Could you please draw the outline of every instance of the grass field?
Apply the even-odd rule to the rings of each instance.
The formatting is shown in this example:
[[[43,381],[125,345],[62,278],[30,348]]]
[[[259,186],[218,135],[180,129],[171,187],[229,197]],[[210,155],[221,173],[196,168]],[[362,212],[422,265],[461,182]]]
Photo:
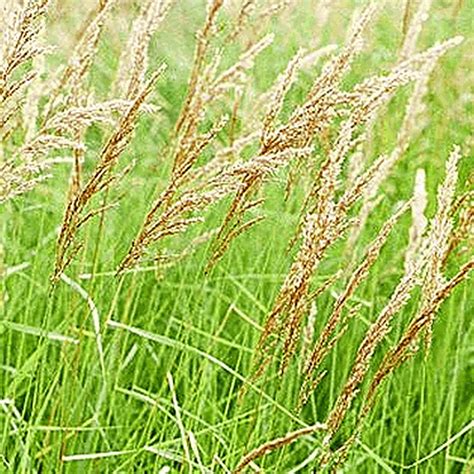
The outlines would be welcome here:
[[[174,1],[149,43],[148,75],[163,63],[168,65],[145,101],[161,108],[139,116],[132,140],[120,155],[119,170],[136,160],[133,169],[91,201],[95,207],[117,200],[117,205],[93,217],[76,235],[83,246],[68,265],[61,267],[56,284],[52,285],[61,226],[71,182],[72,151],[48,151],[47,158],[58,158],[44,173],[50,175],[29,190],[1,204],[2,226],[0,352],[0,472],[144,472],[232,472],[244,456],[258,446],[299,429],[326,422],[351,372],[359,347],[402,278],[412,219],[409,211],[400,217],[371,269],[346,304],[354,313],[321,366],[327,373],[301,410],[297,408],[301,385],[304,343],[300,342],[283,376],[273,365],[254,379],[256,346],[300,245],[288,246],[297,231],[304,200],[337,135],[343,115],[312,141],[315,147],[308,165],[269,173],[258,192],[266,200],[255,213],[266,218],[235,239],[219,261],[207,271],[213,240],[207,240],[165,269],[152,259],[158,250],[179,254],[197,237],[220,226],[233,197],[229,194],[202,211],[203,221],[165,241],[152,242],[138,262],[117,277],[116,270],[130,248],[157,193],[165,189],[173,171],[172,153],[177,123],[188,89],[197,34],[207,15],[204,1]],[[344,462],[322,468],[317,459],[324,450],[325,428],[315,429],[249,463],[248,472],[304,473],[334,470],[350,473],[394,472],[435,473],[470,473],[473,465],[473,297],[472,276],[455,288],[436,313],[431,349],[424,348],[421,335],[418,350],[380,385],[374,407],[363,421]],[[424,168],[428,200],[425,213],[429,220],[438,212],[437,190],[445,178],[445,164],[455,144],[462,150],[456,196],[471,192],[466,213],[471,212],[469,233],[442,268],[449,279],[473,256],[472,223],[473,164],[472,160],[473,90],[473,2],[434,0],[416,43],[416,52],[459,34],[465,39],[440,57],[431,74],[423,101],[426,107],[416,121],[419,129],[377,190],[377,202],[357,236],[357,223],[351,220],[343,236],[330,246],[311,278],[312,292],[341,268],[341,276],[315,299],[298,331],[308,330],[308,313],[317,313],[312,324],[313,340],[321,333],[352,272],[385,222],[413,193],[416,171]],[[198,129],[206,132],[224,112],[233,117],[192,165],[197,170],[237,137],[255,130],[261,118],[258,102],[301,46],[310,51],[333,44],[338,46],[302,68],[285,99],[279,118],[283,124],[307,95],[326,62],[345,44],[352,16],[368,2],[294,0],[269,18],[257,15],[272,2],[259,1],[237,40],[226,41],[242,2],[230,1],[218,14],[206,62],[222,49],[221,72],[236,62],[244,48],[272,32],[274,41],[257,56],[253,68],[244,68],[245,79],[206,110]],[[341,82],[346,91],[370,76],[388,74],[398,61],[408,22],[416,20],[417,1],[386,1],[378,8],[364,34],[365,44]],[[108,14],[92,64],[81,85],[94,103],[120,96],[114,83],[133,20],[139,15],[141,2],[119,0]],[[83,23],[98,2],[53,1],[45,18],[45,41],[56,48],[45,55],[46,66],[40,76],[46,93],[38,99],[39,117],[48,100],[48,82],[57,68],[67,62]],[[331,451],[343,445],[355,429],[371,381],[387,352],[398,342],[425,299],[421,282],[405,305],[394,316],[389,330],[377,346],[349,410],[331,439]],[[367,138],[362,147],[365,164],[393,151],[414,84],[402,85],[365,126]],[[103,147],[118,121],[116,113],[107,123],[92,123],[79,132],[84,145],[82,179],[92,175]],[[9,135],[2,134],[3,160],[27,143],[21,111]],[[346,160],[337,179],[338,193],[345,189],[351,167]],[[234,159],[248,160],[258,153],[258,139]],[[296,170],[297,178],[289,196],[285,196],[288,174]],[[347,217],[356,218],[364,201],[364,195]],[[236,115],[231,111],[241,90],[243,95]],[[35,67],[27,62],[17,74]]]

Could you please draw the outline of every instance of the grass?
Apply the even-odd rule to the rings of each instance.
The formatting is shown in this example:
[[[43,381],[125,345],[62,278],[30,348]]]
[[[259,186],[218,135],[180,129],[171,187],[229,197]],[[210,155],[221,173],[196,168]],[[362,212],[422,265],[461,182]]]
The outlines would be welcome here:
[[[84,249],[52,291],[50,282],[70,172],[69,163],[53,166],[51,178],[2,206],[3,298],[0,326],[0,472],[227,472],[235,467],[243,455],[261,444],[326,418],[351,368],[357,347],[401,277],[410,221],[406,215],[389,238],[378,261],[351,301],[362,304],[357,319],[325,361],[326,378],[301,412],[295,411],[301,379],[294,361],[282,380],[270,371],[261,382],[251,382],[246,397],[239,399],[239,390],[252,374],[252,353],[295,253],[286,251],[297,224],[303,190],[298,189],[287,202],[282,195],[283,173],[266,185],[265,220],[238,239],[210,274],[204,272],[211,248],[205,245],[161,275],[150,263],[117,278],[114,273],[139,228],[157,188],[162,189],[171,170],[164,151],[186,89],[193,48],[193,34],[203,21],[204,9],[196,7],[196,15],[187,15],[184,5],[177,5],[154,37],[150,55],[153,65],[168,63],[168,71],[155,87],[162,110],[157,116],[141,118],[134,139],[120,160],[137,159],[137,165],[121,184],[119,205],[84,229]],[[342,472],[373,472],[468,473],[472,467],[472,368],[473,356],[471,315],[474,308],[470,281],[460,286],[442,306],[435,322],[432,349],[428,355],[422,351],[397,370],[383,387],[362,432]],[[435,190],[441,182],[444,163],[454,142],[469,150],[472,106],[465,95],[473,92],[467,72],[472,41],[469,1],[456,12],[443,2],[435,2],[419,43],[424,47],[458,33],[467,36],[463,45],[445,55],[435,73],[426,102],[428,123],[381,187],[382,201],[373,211],[355,249],[348,249],[344,240],[331,248],[313,280],[317,287],[343,263],[360,256],[400,200],[411,197],[416,168],[425,167],[429,196],[428,215],[435,213]],[[290,18],[295,29],[274,18],[266,29],[275,31],[278,40],[256,62],[254,88],[264,90],[285,66],[297,47],[313,36],[312,2],[301,0]],[[394,20],[394,5],[384,8],[372,30],[370,45],[356,62],[346,81],[349,86],[366,77],[365,71],[385,71],[395,60],[401,37],[400,22]],[[256,461],[261,470],[278,473],[310,472],[315,450],[321,447],[323,435],[317,431]],[[109,24],[89,81],[98,95],[105,94],[114,74],[126,21],[118,16],[115,29]],[[407,98],[407,87],[392,100],[372,131],[370,155],[392,149]],[[353,10],[352,2],[342,1],[332,8],[329,25],[320,33],[325,42],[343,43],[345,26]],[[416,297],[397,315],[394,326],[375,354],[375,362],[402,335],[402,329],[416,310]],[[106,134],[102,126],[88,129],[85,173],[90,172]],[[205,228],[216,228],[225,212],[222,202],[207,213],[204,226],[194,228],[170,245],[180,247]],[[318,299],[317,331],[323,327],[335,298],[344,288],[340,281]],[[81,12],[70,9],[63,18],[52,18],[51,39],[57,42]],[[286,102],[301,102],[313,76],[304,73]],[[334,440],[337,446],[351,433],[352,413]],[[468,156],[461,162],[461,183],[473,172],[472,161]],[[61,62],[66,48],[60,48],[50,60]]]

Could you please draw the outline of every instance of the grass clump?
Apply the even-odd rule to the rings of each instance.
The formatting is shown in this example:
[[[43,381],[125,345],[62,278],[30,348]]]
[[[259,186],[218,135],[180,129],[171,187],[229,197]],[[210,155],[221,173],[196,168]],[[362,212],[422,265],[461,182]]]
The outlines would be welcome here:
[[[317,2],[316,10],[305,1],[202,3],[149,0],[137,6],[130,1],[70,2],[8,0],[2,8],[0,59],[0,198],[2,207],[1,278],[1,469],[10,472],[336,472],[470,472],[469,315],[472,310],[468,279],[474,267],[472,165],[469,160],[468,77],[464,75],[469,47],[468,7],[459,2],[452,8],[425,0],[397,5],[367,2],[359,9],[350,2]]]

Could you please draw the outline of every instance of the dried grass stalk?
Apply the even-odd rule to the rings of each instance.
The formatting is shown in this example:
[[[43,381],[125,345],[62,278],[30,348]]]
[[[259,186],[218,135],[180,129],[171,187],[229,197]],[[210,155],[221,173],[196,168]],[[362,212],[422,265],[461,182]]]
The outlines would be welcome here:
[[[322,164],[317,181],[309,193],[305,203],[306,215],[296,234],[301,240],[300,249],[276,300],[273,309],[268,318],[257,349],[260,354],[255,376],[260,375],[272,358],[271,353],[280,338],[283,338],[283,359],[280,369],[280,373],[284,372],[296,349],[302,319],[307,311],[307,297],[311,279],[326,251],[344,232],[348,224],[346,217],[349,210],[379,178],[384,169],[387,159],[381,157],[348,188],[339,200],[335,199],[339,177],[345,157],[359,143],[354,137],[356,126],[364,125],[371,120],[378,108],[388,101],[397,88],[417,78],[417,63],[433,56],[440,48],[437,46],[396,67],[394,71],[386,76],[372,78],[357,86],[352,94],[352,99],[357,105],[348,120],[344,122],[326,161]]]
[[[450,237],[449,247],[445,255],[445,263],[449,255],[450,255],[457,249],[461,252],[465,253],[474,247],[474,190],[466,192],[458,198],[453,208],[453,218],[457,213],[457,223]]]
[[[332,455],[327,454],[326,459],[326,463],[333,459],[335,464],[340,465],[344,462],[347,455],[351,447],[359,436],[365,421],[376,401],[376,397],[379,390],[384,381],[401,365],[414,356],[418,349],[418,340],[421,334],[429,325],[441,305],[458,285],[465,281],[470,272],[474,270],[474,260],[471,260],[460,268],[457,274],[448,281],[441,284],[433,294],[431,300],[423,305],[411,322],[397,345],[387,352],[382,362],[373,377],[361,408],[359,412],[354,430],[352,434],[338,451]]]
[[[172,5],[172,0],[147,0],[143,5],[137,18],[134,22],[126,45],[123,50],[119,63],[116,88],[120,95],[129,98],[135,97],[138,91],[144,84],[146,80],[145,76],[148,69],[148,52],[151,39],[153,35],[165,18]]]
[[[198,36],[193,70],[191,75],[188,93],[176,126],[177,135],[176,144],[172,152],[173,167],[169,183],[154,202],[146,216],[141,229],[119,267],[119,273],[136,264],[143,255],[148,247],[166,237],[182,233],[193,223],[201,222],[201,217],[188,219],[186,214],[200,212],[242,186],[243,176],[236,176],[236,169],[227,169],[227,164],[220,154],[201,170],[195,170],[194,166],[201,155],[227,123],[228,117],[222,116],[207,133],[201,133],[200,128],[206,111],[213,102],[232,90],[240,90],[242,84],[246,79],[246,71],[253,66],[256,56],[269,46],[273,40],[273,35],[269,35],[247,48],[233,65],[219,74],[216,72],[221,58],[217,54],[208,65],[206,63],[208,46],[218,11],[221,7],[221,1],[209,2],[207,16],[203,28]],[[243,143],[238,142],[234,150],[244,146],[248,141],[244,138]],[[245,229],[234,230],[233,237],[253,224],[246,224]],[[216,183],[225,183],[221,189],[216,189]]]
[[[416,45],[424,24],[428,18],[428,14],[433,0],[421,0],[410,22],[407,21],[408,13],[411,2],[407,2],[405,10],[405,18],[404,37],[400,52],[400,58],[403,60],[408,58],[414,54],[416,50]]]
[[[46,54],[46,49],[41,53],[37,54],[32,60],[32,70],[35,71],[35,75],[28,88],[23,106],[23,116],[24,128],[26,129],[25,138],[27,140],[31,139],[35,134],[40,110],[40,100],[42,96],[43,82],[43,76],[45,72]],[[45,18],[41,17],[37,41],[42,45],[44,41],[45,25]]]
[[[187,119],[191,103],[198,92],[198,86],[200,78],[203,75],[207,53],[209,46],[210,39],[215,28],[215,25],[219,11],[223,5],[224,0],[208,0],[206,18],[202,28],[197,34],[197,39],[194,56],[193,65],[189,81],[188,92],[176,124],[176,131],[179,133]]]
[[[6,142],[6,137],[13,132],[13,127],[7,128],[8,123],[15,114],[15,108],[9,105],[9,101],[20,101],[19,96],[24,93],[26,98],[23,109],[28,118],[24,125],[26,130],[25,141],[22,147],[11,156],[6,157],[6,162],[2,167],[1,189],[2,201],[31,189],[43,179],[51,161],[46,159],[47,152],[64,148],[72,148],[74,162],[71,188],[74,192],[80,185],[80,171],[84,153],[82,143],[85,129],[93,122],[109,122],[113,124],[112,115],[129,107],[130,102],[120,101],[110,101],[99,104],[90,105],[89,95],[83,89],[84,81],[96,54],[99,39],[107,15],[115,1],[109,0],[101,2],[91,21],[85,27],[66,67],[48,90],[41,85],[40,78],[47,48],[41,45],[40,34],[48,1],[25,1],[22,7],[18,2],[10,2],[11,10],[8,17],[11,24],[5,31],[1,52],[0,73],[0,129],[4,130],[2,141]],[[14,81],[8,81],[19,66],[32,60],[33,71]],[[48,100],[40,116],[38,105],[42,97],[47,95]]]
[[[116,0],[103,0],[99,5],[95,14],[92,19],[88,18],[77,43],[74,48],[67,65],[56,80],[52,82],[51,90],[48,93],[48,101],[43,112],[43,117],[46,122],[58,109],[62,110],[71,106],[79,106],[83,105],[86,98],[83,88],[85,79],[90,70],[97,52],[100,37],[104,27],[106,19]]]
[[[382,184],[388,177],[391,171],[407,150],[409,146],[419,132],[421,128],[423,114],[425,110],[424,99],[428,91],[428,82],[435,67],[440,58],[448,51],[452,48],[457,46],[463,41],[463,37],[457,36],[436,44],[424,52],[416,54],[401,62],[399,66],[401,68],[410,63],[421,61],[421,66],[419,70],[419,76],[416,80],[413,90],[406,107],[404,117],[400,128],[398,132],[396,146],[390,154],[383,167],[383,172],[379,176],[367,190],[364,195],[363,204],[359,213],[357,224],[352,230],[350,238],[348,242],[348,247],[353,247],[360,235],[370,214],[378,203],[377,194]]]
[[[80,165],[85,148],[82,142],[82,131],[93,123],[103,123],[114,124],[113,113],[123,113],[130,107],[131,101],[118,100],[94,104],[82,107],[73,107],[55,114],[18,149],[13,157],[5,160],[0,169],[0,198],[2,202],[31,190],[34,186],[48,177],[49,161],[45,158],[53,151],[71,149],[74,157],[73,179],[72,188],[76,189],[80,182]]]
[[[337,86],[345,73],[348,69],[353,58],[361,48],[362,41],[361,36],[375,9],[374,4],[370,4],[362,13],[356,22],[346,46],[341,53],[333,58],[324,69],[321,75],[314,83],[306,99],[305,103],[296,109],[286,123],[277,127],[272,127],[277,114],[281,108],[282,101],[292,82],[299,61],[299,55],[291,61],[285,72],[277,83],[264,123],[260,155],[273,155],[290,148],[294,149],[308,147],[315,135],[322,133],[329,125],[336,116],[336,106],[340,104],[340,97],[337,90]],[[249,202],[253,201],[256,194],[264,181],[265,175],[255,174],[247,183],[236,196],[230,206],[215,243],[213,255],[210,260],[211,267],[224,252],[224,248],[228,247],[235,227],[241,225]]]
[[[34,188],[40,182],[47,178],[42,169],[40,169],[32,163],[24,163],[17,165],[10,161],[11,162],[6,162],[0,163],[0,205],[17,196],[27,192]]]
[[[87,181],[75,194],[71,195],[67,204],[61,229],[58,237],[55,268],[52,279],[54,284],[80,248],[80,244],[76,243],[78,230],[91,218],[111,207],[111,205],[88,211],[86,209],[93,198],[121,178],[121,174],[112,174],[120,156],[130,141],[142,106],[150,93],[158,78],[165,68],[164,64],[159,70],[155,72],[146,84],[141,88],[132,102],[122,115],[114,131],[101,152],[97,165]]]
[[[27,108],[31,114],[31,121],[27,126],[28,133],[34,124],[38,97],[38,82],[43,58],[48,49],[43,43],[41,34],[48,6],[48,0],[34,1],[30,0],[22,3],[10,1],[5,4],[1,12],[4,23],[1,31],[0,42],[0,147],[1,149],[18,124],[12,123],[15,116],[23,109]],[[33,68],[25,67],[32,62]]]
[[[233,471],[233,474],[237,474],[241,472],[255,460],[275,450],[288,445],[292,443],[301,437],[307,435],[314,433],[316,431],[325,429],[325,425],[318,423],[314,424],[314,425],[302,428],[292,432],[288,433],[284,436],[270,441],[263,444],[251,451],[246,455],[245,455]]]
[[[439,57],[463,39],[459,37],[435,45],[426,51],[418,54],[401,63],[388,75],[369,79],[354,88],[353,93],[343,93],[337,90],[337,85],[349,67],[351,60],[361,47],[361,34],[371,17],[375,8],[373,4],[368,6],[356,22],[346,47],[326,66],[321,75],[315,82],[308,96],[307,101],[294,112],[287,123],[271,130],[270,126],[274,119],[275,113],[281,106],[281,101],[287,85],[291,80],[294,66],[291,62],[286,75],[290,80],[282,80],[282,89],[274,94],[275,107],[270,107],[264,128],[261,155],[290,147],[305,146],[311,142],[315,134],[322,135],[338,113],[336,108],[345,104],[353,109],[352,120],[354,126],[369,122],[375,115],[375,111],[392,96],[397,88],[420,77],[420,70],[423,65],[434,64]],[[216,240],[214,253],[210,260],[212,266],[223,253],[222,247],[229,247],[229,237],[236,222],[243,222],[244,210],[247,201],[251,200],[260,187],[263,180],[255,179],[248,187],[235,197],[223,222],[221,231]],[[397,152],[383,164],[386,174],[401,151],[397,147]],[[402,136],[400,140],[404,143],[402,126]],[[379,181],[383,179],[379,173]],[[316,189],[312,193],[314,198]]]
[[[474,270],[474,260],[471,260],[462,266],[456,274],[449,280],[442,283],[437,286],[436,290],[432,292],[431,299],[425,302],[410,323],[397,345],[387,353],[373,378],[366,397],[363,408],[361,410],[361,416],[365,417],[372,407],[375,400],[375,396],[378,389],[382,382],[399,366],[413,356],[416,352],[418,346],[417,342],[422,332],[431,326],[434,317],[442,303],[447,299],[454,289],[468,277],[470,272]]]
[[[300,153],[307,153],[312,150],[305,149],[301,150],[289,150],[274,156],[257,156],[248,161],[238,162],[232,165],[223,165],[215,174],[198,186],[191,187],[185,191],[176,199],[172,202],[167,193],[168,189],[163,193],[146,216],[143,226],[120,265],[118,271],[122,272],[136,264],[151,244],[159,242],[165,238],[184,233],[190,225],[202,222],[203,218],[197,214],[208,208],[225,197],[233,193],[238,193],[245,186],[246,180],[256,172],[269,173],[285,165],[288,161],[288,155],[294,156]],[[162,207],[162,213],[156,212]],[[241,231],[237,226],[235,232]]]
[[[459,146],[455,146],[448,159],[446,165],[446,175],[443,183],[438,190],[437,207],[437,213],[431,223],[428,243],[430,257],[428,262],[426,274],[422,290],[422,298],[424,306],[431,306],[431,301],[437,298],[434,296],[439,292],[445,281],[442,270],[446,257],[447,253],[450,249],[450,236],[452,235],[454,226],[452,213],[455,203],[455,194],[458,177],[458,164],[461,158],[461,155]],[[432,311],[426,325],[425,340],[427,348],[431,345],[432,329],[435,311]]]
[[[2,32],[2,40],[0,48],[0,107],[4,106],[5,101],[11,97],[18,88],[18,82],[22,80],[12,81],[13,73],[22,65],[33,59],[45,51],[44,47],[38,42],[42,24],[42,19],[46,15],[48,4],[48,0],[28,0],[22,5],[16,2],[10,2],[6,7],[4,28]]]
[[[388,237],[396,224],[409,207],[410,203],[406,203],[385,222],[378,234],[368,248],[361,262],[351,275],[343,292],[340,294],[335,303],[331,314],[314,347],[306,361],[304,369],[305,378],[303,386],[300,393],[300,404],[305,404],[311,392],[315,389],[314,378],[318,378],[316,371],[332,347],[333,335],[339,325],[341,324],[343,316],[343,311],[352,296],[360,285],[366,278],[370,269],[376,261]]]
[[[328,430],[328,434],[324,444],[329,444],[333,436],[339,428],[353,400],[359,391],[359,387],[364,379],[369,367],[371,360],[376,349],[391,329],[391,323],[395,315],[406,305],[410,298],[412,291],[419,282],[419,275],[424,265],[424,261],[420,259],[415,266],[411,267],[404,275],[395,289],[386,305],[369,329],[360,345],[353,365],[347,380],[327,420]]]
[[[355,431],[337,454],[342,462],[350,446],[359,434],[363,422],[374,404],[376,392],[381,384],[396,368],[415,354],[418,348],[418,339],[424,332],[429,338],[435,316],[442,302],[448,297],[455,287],[465,280],[474,267],[474,259],[463,265],[455,276],[447,281],[442,272],[443,258],[449,248],[449,236],[452,231],[452,211],[455,203],[454,196],[457,178],[457,167],[460,157],[459,147],[455,147],[447,162],[445,179],[438,191],[438,209],[433,219],[419,255],[412,265],[408,266],[405,274],[387,305],[368,332],[361,344],[349,377],[334,407],[327,420],[328,432],[324,443],[328,446],[343,420],[351,402],[358,392],[358,387],[364,378],[376,346],[388,332],[391,317],[400,310],[408,297],[410,289],[421,281],[421,275],[424,274],[422,282],[422,299],[418,311],[412,319],[397,345],[386,353],[371,382],[363,405],[360,411]],[[323,465],[335,457],[327,451],[322,458]]]

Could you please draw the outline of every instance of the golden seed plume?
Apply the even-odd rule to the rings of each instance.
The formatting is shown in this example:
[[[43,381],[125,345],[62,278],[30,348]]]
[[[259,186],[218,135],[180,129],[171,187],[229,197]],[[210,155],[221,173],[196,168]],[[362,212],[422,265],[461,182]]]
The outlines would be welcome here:
[[[325,425],[318,423],[287,433],[286,435],[267,442],[254,449],[244,456],[232,472],[236,474],[240,473],[255,460],[275,450],[288,445],[292,443],[303,436],[311,434],[317,431],[325,429]]]
[[[425,231],[427,227],[427,220],[425,216],[425,211],[427,204],[427,197],[428,199],[425,183],[425,171],[422,169],[418,169],[416,174],[412,206],[412,224],[409,235],[409,242],[405,256],[405,269],[414,264],[424,236]]]
[[[77,243],[77,233],[90,219],[115,205],[113,204],[105,205],[96,209],[86,210],[93,197],[107,189],[114,183],[122,178],[123,174],[114,174],[113,171],[117,164],[119,158],[131,140],[141,108],[156,82],[158,78],[165,69],[164,65],[155,72],[148,81],[138,92],[134,99],[122,114],[118,123],[101,152],[99,159],[91,175],[81,188],[75,193],[70,195],[66,208],[61,229],[58,237],[55,268],[52,280],[54,284],[70,263],[80,248],[81,243]]]

